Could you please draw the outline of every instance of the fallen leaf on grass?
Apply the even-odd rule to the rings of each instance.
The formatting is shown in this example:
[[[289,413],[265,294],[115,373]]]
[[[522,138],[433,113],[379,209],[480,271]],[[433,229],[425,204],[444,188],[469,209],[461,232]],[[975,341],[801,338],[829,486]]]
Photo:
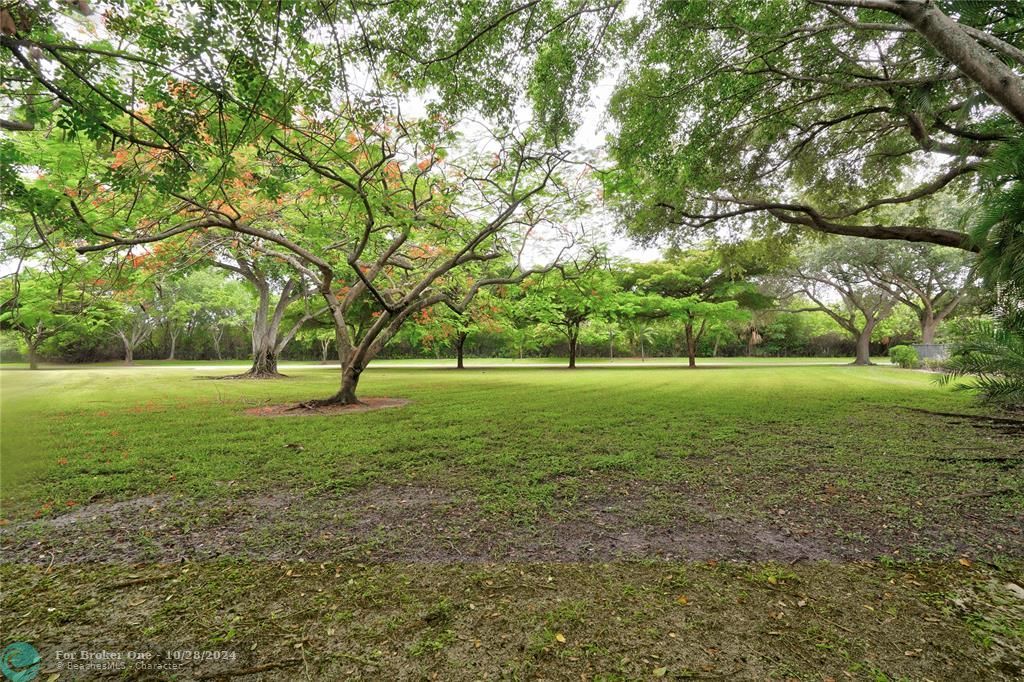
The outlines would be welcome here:
[[[653,669],[652,673],[654,677],[664,677],[667,672],[667,667],[661,667]]]
[[[688,604],[688,598],[684,595],[679,595],[676,600],[680,605],[684,605],[684,606]]]
[[[555,636],[555,640],[560,643],[564,644],[567,641],[565,635],[561,633],[557,633]]]

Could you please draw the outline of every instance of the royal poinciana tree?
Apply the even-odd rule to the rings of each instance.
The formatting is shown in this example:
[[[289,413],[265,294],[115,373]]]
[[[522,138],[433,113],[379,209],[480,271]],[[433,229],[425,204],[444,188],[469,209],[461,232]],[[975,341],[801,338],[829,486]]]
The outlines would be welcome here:
[[[356,391],[361,373],[408,319],[440,303],[461,314],[483,287],[520,281],[533,271],[520,266],[522,250],[533,233],[558,234],[552,218],[570,216],[575,209],[572,189],[562,184],[557,172],[566,159],[562,153],[546,151],[532,134],[509,131],[485,153],[458,152],[459,140],[449,135],[447,147],[421,136],[421,125],[395,117],[382,124],[362,125],[355,114],[338,116],[329,123],[311,121],[274,134],[262,154],[262,177],[274,178],[267,188],[254,178],[253,193],[265,192],[270,200],[264,210],[243,215],[222,190],[201,194],[172,193],[168,209],[141,224],[127,225],[104,211],[105,201],[74,202],[76,215],[86,227],[93,243],[78,246],[79,253],[131,248],[187,234],[234,234],[265,258],[291,268],[318,293],[334,324],[343,377],[337,394],[309,405],[357,403]],[[351,320],[370,309],[372,322],[358,326]],[[136,173],[150,172],[147,164],[137,164]],[[478,276],[461,276],[464,269]]]
[[[336,329],[342,368],[342,389],[326,402],[352,403],[360,373],[408,318],[438,303],[461,311],[484,286],[520,280],[530,268],[519,267],[522,244],[537,230],[555,231],[549,219],[566,204],[557,171],[567,156],[546,146],[571,126],[559,116],[546,122],[546,136],[503,130],[484,143],[457,143],[451,131],[460,113],[479,104],[482,113],[508,122],[518,87],[468,89],[454,66],[470,55],[498,81],[508,74],[501,62],[480,58],[492,54],[491,27],[516,25],[536,43],[554,31],[563,38],[593,14],[588,10],[544,13],[507,22],[489,9],[436,6],[423,21],[393,22],[393,8],[315,3],[208,5],[144,12],[136,3],[112,2],[96,17],[83,5],[4,8],[0,17],[0,42],[4,50],[4,103],[11,105],[2,125],[22,139],[2,142],[7,168],[30,166],[42,160],[30,144],[52,131],[96,143],[75,173],[30,177],[15,172],[3,174],[5,196],[34,217],[41,239],[78,242],[80,253],[129,249],[189,234],[230,233],[244,239],[264,257],[292,269],[323,300]],[[401,116],[405,93],[432,87],[438,94],[417,123]],[[532,79],[551,83],[566,71],[549,59],[531,73],[529,60],[518,59]],[[421,30],[435,19],[451,18],[460,13],[461,29],[448,36]],[[451,274],[472,264],[483,275],[463,288]],[[457,43],[425,60],[416,56],[450,39]],[[239,190],[274,206],[244,207]],[[372,324],[351,325],[353,314],[363,321],[369,312]]]

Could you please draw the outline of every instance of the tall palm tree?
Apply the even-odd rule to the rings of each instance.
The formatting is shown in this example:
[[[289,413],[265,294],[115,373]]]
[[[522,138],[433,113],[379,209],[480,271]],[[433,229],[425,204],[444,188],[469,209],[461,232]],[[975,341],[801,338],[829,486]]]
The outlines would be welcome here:
[[[623,325],[623,330],[627,340],[634,349],[639,348],[641,360],[645,362],[645,343],[649,343],[653,340],[654,334],[654,327],[650,321],[642,319],[633,319]]]

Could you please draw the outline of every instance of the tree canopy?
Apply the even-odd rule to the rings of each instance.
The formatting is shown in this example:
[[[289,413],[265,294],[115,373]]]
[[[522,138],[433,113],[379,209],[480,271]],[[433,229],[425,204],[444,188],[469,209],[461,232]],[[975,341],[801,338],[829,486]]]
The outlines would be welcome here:
[[[1022,12],[1010,4],[873,0],[772,1],[762,2],[652,2],[627,28],[629,60],[610,107],[619,128],[610,150],[619,167],[609,175],[608,186],[637,236],[685,233],[717,226],[770,231],[789,226],[845,235],[928,242],[968,249],[978,248],[954,221],[936,222],[922,211],[894,221],[885,208],[899,203],[920,206],[938,192],[962,196],[974,185],[980,165],[1004,142],[1021,136],[1024,119]]]

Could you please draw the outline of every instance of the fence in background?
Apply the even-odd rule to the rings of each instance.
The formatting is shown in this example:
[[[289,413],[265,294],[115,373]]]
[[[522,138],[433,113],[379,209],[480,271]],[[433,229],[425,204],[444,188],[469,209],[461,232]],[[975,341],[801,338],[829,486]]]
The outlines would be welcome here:
[[[919,359],[923,361],[928,360],[946,360],[949,356],[949,345],[945,344],[915,344],[911,346],[917,351]]]

